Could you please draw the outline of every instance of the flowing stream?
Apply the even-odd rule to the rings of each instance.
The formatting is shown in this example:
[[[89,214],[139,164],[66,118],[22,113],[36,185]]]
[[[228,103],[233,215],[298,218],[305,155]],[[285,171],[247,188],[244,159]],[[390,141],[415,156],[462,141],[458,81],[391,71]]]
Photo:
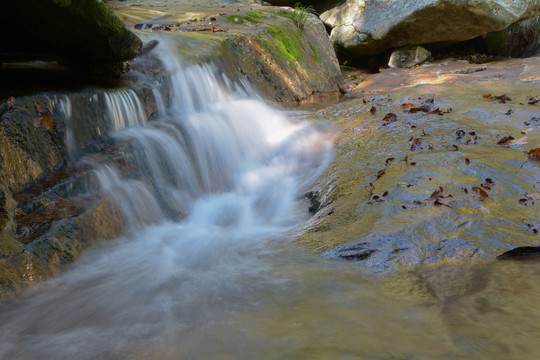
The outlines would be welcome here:
[[[129,144],[131,158],[148,181],[129,178],[112,164],[96,166],[94,173],[104,192],[110,192],[119,204],[131,229],[123,238],[90,249],[67,271],[0,306],[0,359],[511,359],[537,359],[540,355],[536,343],[540,330],[540,310],[528,306],[540,296],[540,286],[527,280],[540,275],[539,263],[520,265],[512,262],[431,269],[422,273],[408,272],[376,276],[365,274],[359,265],[308,254],[292,242],[295,227],[308,218],[307,204],[298,197],[320,175],[331,159],[332,133],[308,121],[294,121],[248,94],[252,92],[246,84],[234,84],[210,65],[185,64],[164,41],[156,48],[170,75],[171,94],[167,97],[155,91],[160,110],[159,119],[147,122],[136,94],[128,89],[110,91],[105,97],[114,140]],[[70,155],[77,155],[70,138]]]

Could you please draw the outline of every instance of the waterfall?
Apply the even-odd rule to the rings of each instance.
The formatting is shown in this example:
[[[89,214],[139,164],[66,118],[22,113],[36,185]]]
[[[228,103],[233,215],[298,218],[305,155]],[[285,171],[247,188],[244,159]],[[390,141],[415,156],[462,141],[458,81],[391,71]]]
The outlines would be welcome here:
[[[89,251],[72,269],[28,292],[27,296],[0,310],[0,359],[133,358],[134,347],[170,341],[219,315],[222,307],[232,308],[245,302],[246,285],[265,272],[267,268],[259,258],[271,250],[270,243],[296,225],[307,209],[299,210],[297,196],[321,174],[330,159],[332,138],[306,121],[293,122],[284,115],[249,94],[255,93],[247,84],[232,81],[211,64],[191,64],[183,61],[163,38],[154,54],[162,61],[170,76],[170,94],[163,94],[157,85],[153,92],[160,107],[158,118],[146,122],[141,102],[131,89],[108,91],[104,96],[112,139],[125,145],[122,149],[136,168],[137,176],[126,175],[112,163],[98,165],[94,171],[103,191],[113,195],[133,231],[104,249]]]

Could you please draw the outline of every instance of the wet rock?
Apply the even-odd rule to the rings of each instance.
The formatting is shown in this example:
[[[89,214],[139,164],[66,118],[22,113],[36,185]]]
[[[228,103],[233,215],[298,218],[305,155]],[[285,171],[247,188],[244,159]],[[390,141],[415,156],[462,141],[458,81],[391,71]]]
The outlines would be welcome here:
[[[395,50],[391,54],[388,66],[392,68],[410,68],[419,65],[428,60],[431,56],[431,52],[420,46],[415,46],[411,47],[406,47]]]
[[[527,158],[525,152],[536,145],[518,144],[506,147],[493,147],[504,134],[519,135],[531,115],[527,99],[536,91],[534,70],[522,62],[516,67],[506,61],[492,69],[490,63],[484,70],[470,74],[460,73],[458,69],[430,66],[407,69],[390,69],[365,80],[366,88],[377,85],[379,77],[391,78],[398,85],[393,90],[378,94],[363,93],[362,82],[354,94],[360,97],[315,113],[314,118],[333,119],[337,131],[335,159],[326,172],[310,191],[320,204],[318,211],[309,221],[298,241],[321,253],[363,258],[364,250],[375,250],[361,261],[362,266],[375,272],[380,272],[423,265],[478,263],[492,260],[508,248],[538,245],[538,236],[530,225],[538,216],[538,209],[520,201],[525,193],[534,193],[539,170],[536,164],[519,169],[519,177],[514,173]],[[482,96],[486,87],[498,95],[506,92],[513,101],[505,104]],[[529,144],[540,143],[540,133],[532,130],[527,133]],[[430,75],[433,71],[452,82],[448,84],[438,84],[436,74]],[[422,148],[411,148],[410,141],[421,137]],[[431,111],[409,111],[428,103]],[[423,71],[427,82],[437,84],[412,87],[422,81]],[[394,122],[384,122],[389,114],[395,114]],[[511,118],[506,114],[509,105],[515,110]],[[386,194],[383,201],[372,200],[380,194]],[[352,244],[362,244],[361,248],[351,248]],[[533,58],[524,63],[534,65]],[[369,110],[374,107],[378,110],[374,114]]]
[[[11,34],[0,51],[0,62],[16,62],[38,60],[58,61],[83,70],[95,70],[99,69],[102,74],[116,75],[125,70],[124,62],[134,58],[140,51],[142,42],[137,36],[127,29],[121,21],[107,9],[106,5],[102,1],[88,0],[73,1],[52,0],[34,1],[26,0],[11,3],[0,16],[0,29]]]
[[[198,9],[199,19],[185,18],[186,8],[172,6],[167,8],[167,19],[154,19],[155,12],[149,10],[147,18],[133,17],[133,9],[138,8],[143,15],[148,9],[143,5],[115,8],[114,11],[127,23],[149,33],[161,32],[169,36],[184,48],[187,55],[193,54],[194,61],[201,62],[214,61],[229,78],[250,82],[265,99],[288,105],[293,105],[337,98],[342,94],[343,85],[339,65],[334,48],[323,24],[314,14],[307,13],[300,19],[293,9],[264,6],[255,7],[238,4],[234,6],[224,5],[217,14],[204,9]]]
[[[540,246],[531,247],[530,245],[525,247],[518,247],[511,250],[505,252],[497,256],[497,259],[502,260],[512,259],[513,260],[520,260],[536,258],[540,258]]]
[[[401,0],[397,1],[348,0],[339,2],[327,1],[318,8],[322,21],[331,29],[331,39],[348,57],[375,55],[391,48],[414,44],[423,44],[450,41],[461,41],[471,39],[477,36],[502,29],[517,21],[533,17],[539,14],[539,4],[537,0],[527,1],[492,0],[475,2],[460,0],[447,1],[437,0],[427,0],[411,2]]]

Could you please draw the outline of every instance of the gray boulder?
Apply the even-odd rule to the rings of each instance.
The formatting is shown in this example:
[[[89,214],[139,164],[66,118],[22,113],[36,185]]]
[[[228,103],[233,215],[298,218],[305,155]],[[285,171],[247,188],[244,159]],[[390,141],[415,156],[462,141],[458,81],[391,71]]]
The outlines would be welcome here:
[[[409,46],[394,50],[391,55],[389,61],[388,66],[392,68],[410,68],[423,63],[431,57],[431,52],[420,46]]]
[[[515,22],[540,15],[540,0],[408,0],[383,1],[379,0],[343,0],[341,1],[327,1],[318,8],[321,20],[331,29],[331,39],[339,49],[353,55],[369,56],[378,54],[388,49],[410,45],[452,41],[464,41],[494,31],[503,29]]]

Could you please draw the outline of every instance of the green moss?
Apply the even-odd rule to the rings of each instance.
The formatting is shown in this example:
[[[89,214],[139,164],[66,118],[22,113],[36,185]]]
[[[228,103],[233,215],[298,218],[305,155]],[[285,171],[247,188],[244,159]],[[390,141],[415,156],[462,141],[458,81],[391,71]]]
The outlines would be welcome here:
[[[238,16],[232,15],[230,16],[228,16],[224,19],[227,21],[234,24],[244,24],[244,19],[242,16]]]
[[[296,32],[288,26],[284,25],[275,25],[265,28],[265,32],[271,36],[260,35],[259,39],[262,45],[269,50],[275,55],[289,62],[294,62],[303,61],[304,59],[302,52],[303,47],[300,38]]]
[[[267,17],[263,16],[261,11],[250,11],[245,13],[246,17],[257,19],[262,19]]]
[[[314,61],[318,63],[321,62],[321,58],[318,53],[317,49],[314,45],[310,44],[310,46],[313,52],[313,55],[311,56]]]
[[[289,11],[281,10],[276,12],[276,15],[287,18],[292,19],[294,18],[294,13]]]

